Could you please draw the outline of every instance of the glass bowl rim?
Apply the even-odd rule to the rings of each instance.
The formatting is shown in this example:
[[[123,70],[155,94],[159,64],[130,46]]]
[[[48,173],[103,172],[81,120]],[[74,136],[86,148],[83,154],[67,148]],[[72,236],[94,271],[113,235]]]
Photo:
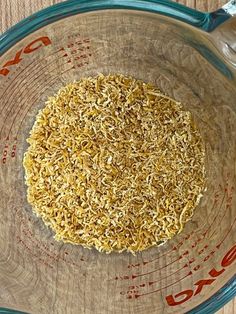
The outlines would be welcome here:
[[[210,31],[209,24],[211,14],[198,11],[168,0],[83,0],[69,0],[64,2],[53,5],[39,11],[20,21],[0,36],[0,57],[8,50],[23,38],[44,26],[70,16],[87,12],[92,12],[96,10],[119,9],[146,11],[171,17],[185,22],[191,25],[207,31]],[[215,312],[236,296],[236,275],[234,275],[226,284],[210,297],[202,303],[195,307],[187,313],[192,314],[209,314]],[[24,313],[16,310],[0,307],[0,314],[24,314]],[[221,23],[229,17],[226,16],[221,16],[217,23]]]

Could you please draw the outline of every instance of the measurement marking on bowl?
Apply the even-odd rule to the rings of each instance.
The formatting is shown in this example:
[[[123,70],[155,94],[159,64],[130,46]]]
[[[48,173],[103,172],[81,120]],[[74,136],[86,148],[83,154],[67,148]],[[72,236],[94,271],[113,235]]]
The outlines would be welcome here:
[[[47,247],[45,245],[41,246],[41,241],[36,240],[31,236],[30,236],[28,232],[24,230],[25,231],[22,231],[23,234],[28,237],[27,241],[19,236],[15,237],[18,239],[18,243],[20,243],[31,248],[31,252],[34,257],[42,256],[46,256],[46,260],[48,264],[50,263],[54,263],[60,261],[62,261],[66,263],[80,268],[81,264],[76,263],[69,260],[63,256],[68,255],[68,252],[64,253],[65,254],[63,255],[53,252]],[[38,250],[38,254],[34,254],[32,247]],[[81,261],[82,262],[86,261],[82,258],[82,257],[77,259]],[[56,265],[54,264],[50,264],[52,269]],[[28,240],[30,242],[28,246],[27,244]]]
[[[36,39],[31,42],[26,46],[15,53],[15,56],[5,63],[0,70],[0,75],[6,76],[9,75],[10,72],[12,68],[12,66],[18,65],[23,59],[26,56],[24,55],[30,54],[35,51],[44,46],[47,46],[52,44],[51,40],[47,36],[43,36]],[[39,45],[37,45],[35,47],[35,43]],[[10,66],[10,70],[9,68]]]
[[[218,202],[220,198],[221,192],[224,191],[223,198],[222,196],[221,204],[219,210],[218,210],[216,215],[209,226],[207,230],[207,233],[211,228],[212,226],[215,221],[219,216],[220,214],[220,210],[222,206],[225,199],[226,193],[228,190],[229,182],[230,176],[229,178],[229,173],[227,173],[226,178],[226,182],[224,187],[221,186],[221,184],[218,185],[219,191],[216,191],[214,195],[214,201],[212,210],[215,209],[214,204],[215,206]]]
[[[83,61],[81,64],[76,62],[77,61],[82,61],[92,56],[93,55],[89,52],[91,47],[90,46],[90,39],[88,38],[82,38],[78,37],[77,39],[72,42],[67,43],[67,45],[65,45],[64,49],[67,55],[68,59],[68,63],[71,63],[73,59],[73,64],[80,67],[81,66],[83,66]],[[88,60],[84,61],[87,64],[85,65],[89,64],[89,61]],[[79,51],[79,56],[78,54]]]
[[[34,106],[35,102],[32,102],[23,116],[18,127],[18,129],[16,135],[17,136],[18,136],[21,128],[21,126],[24,120],[30,109]],[[47,86],[44,87],[46,88],[41,91],[43,93],[52,86],[56,82],[53,80],[58,79],[59,76],[58,75],[54,77],[48,82],[47,81]],[[73,66],[65,70],[66,71],[61,72],[60,76],[61,76],[66,73],[76,68]],[[41,95],[42,94],[34,96],[31,100],[38,101],[40,99]],[[52,83],[52,84],[49,83],[53,82]]]
[[[89,64],[89,62],[87,61],[79,62],[81,63],[76,63],[77,60],[81,61],[93,55],[91,53],[87,54],[83,53],[91,47],[87,45],[90,43],[90,39],[86,38],[87,39],[82,39],[80,40],[80,44],[84,44],[87,46],[80,46],[77,50],[73,50],[75,54],[76,53],[79,52],[80,54],[73,56],[73,59],[75,62],[74,66],[79,67],[81,67]],[[58,59],[53,59],[52,62],[46,64],[43,68],[42,68],[38,70],[42,71],[50,65],[56,62],[62,58],[67,58],[69,54],[65,53],[65,49],[66,48],[62,47],[54,53],[50,55],[53,55],[58,52],[63,52],[63,55],[57,58]],[[4,103],[3,108],[5,108],[6,104],[10,102],[15,96],[16,95],[13,93],[12,92],[10,98],[6,100],[5,105]],[[32,76],[32,73],[34,76],[35,72],[35,71],[33,71],[29,74],[31,74],[29,78],[34,78],[34,81],[42,75],[44,74],[44,72],[36,77]],[[14,103],[13,101],[13,105],[10,110],[11,111],[7,111],[7,116],[9,115],[14,107]],[[22,92],[19,96],[18,94],[17,97],[20,98],[24,93],[25,89],[24,88]],[[38,61],[41,61],[49,57],[45,55],[45,57]],[[20,87],[20,86],[22,82],[21,80],[18,85],[15,87]],[[66,62],[71,63],[71,62],[70,58],[68,61],[68,58]],[[0,137],[1,139],[2,128],[0,131]],[[35,70],[35,66],[34,65],[34,70]],[[83,54],[81,54],[82,50]],[[57,69],[58,67],[54,68]],[[52,71],[52,69],[49,70]],[[9,106],[8,109],[10,108]]]
[[[36,81],[37,79],[41,78],[45,81],[45,77],[42,77],[44,73],[42,72],[32,72],[30,76],[27,78],[35,80],[34,81],[34,84],[30,86],[31,88],[30,93],[31,91],[31,93],[35,91],[32,87],[38,86],[37,84],[40,82]],[[11,96],[8,100],[8,103],[13,104],[8,107],[7,108],[6,113],[6,117],[7,119],[12,110],[15,106],[15,104],[13,100],[16,96],[13,92]],[[58,62],[58,60],[62,59],[63,57],[62,55],[60,58],[56,59],[51,62],[47,64],[42,68],[39,70],[41,71],[47,68],[51,65]],[[17,96],[17,99],[20,99],[24,94],[24,97],[29,95],[27,89],[23,89]],[[2,130],[4,126],[3,125],[0,131],[0,138],[2,138]],[[52,71],[56,69],[58,69],[58,65],[52,69],[49,69]],[[20,106],[20,110],[24,104],[24,103]],[[33,75],[37,74],[39,75],[35,77],[35,76]],[[19,111],[18,109],[17,114]],[[18,92],[17,89],[16,92]]]
[[[35,254],[33,252],[31,248],[18,236],[16,238],[18,243],[21,243],[24,248],[28,251],[31,256],[36,258],[39,262],[45,266],[52,268],[54,267],[48,263],[47,260],[46,260]]]
[[[120,295],[129,295],[135,293],[139,293],[141,288],[141,290],[147,288],[148,288],[154,285],[155,284],[159,283],[163,280],[167,279],[168,278],[172,275],[173,275],[180,271],[178,270],[172,274],[167,276],[154,281],[150,281],[146,282],[136,285],[132,285],[128,287],[128,290],[120,292]],[[163,289],[162,287],[160,290]],[[181,270],[183,269],[182,267]],[[188,274],[190,273],[189,271]]]
[[[36,88],[34,90],[32,87],[31,93],[26,93],[25,96],[25,98],[26,96],[29,103],[31,102],[29,101],[31,96],[36,96],[41,95],[42,97],[42,90],[38,90],[38,94],[36,94],[38,87],[38,85],[39,81],[36,82],[38,83],[32,86]],[[19,107],[19,108],[14,116],[14,118],[10,126],[9,132],[8,137],[10,133],[13,125],[20,112],[23,107],[24,110],[24,102],[22,102],[22,103]],[[57,75],[52,78],[50,76],[50,80],[47,82],[43,76],[41,80],[46,82],[43,84],[47,84],[53,80],[51,79],[54,79],[59,77],[59,74],[57,74]],[[1,136],[1,133],[2,129],[1,129],[0,134]],[[56,66],[54,69],[55,69],[58,67]],[[36,77],[39,78],[40,76]],[[34,102],[33,104],[30,105],[34,105]],[[61,76],[62,74],[62,73],[60,74]]]
[[[17,149],[17,144],[15,141],[13,145],[13,143],[9,144],[11,143],[5,143],[5,145],[3,149],[2,157],[1,161],[2,159],[2,164],[6,164],[8,158],[15,158]]]
[[[231,205],[230,206],[230,201],[232,201],[232,193],[234,189],[234,187],[229,188],[229,185],[228,180],[230,179],[227,179],[226,184],[224,188],[222,186],[221,188],[224,192],[222,196],[221,202],[219,207],[217,211],[216,209],[218,208],[214,206],[213,207],[217,213],[216,215],[207,229],[205,233],[207,233],[210,231],[213,224],[216,220],[219,216],[220,217],[220,221],[222,221]],[[225,200],[226,200],[226,204],[223,216],[221,218],[220,216],[221,210]],[[221,193],[218,190],[217,195],[217,200],[215,200],[214,204],[217,204],[219,200],[219,197]],[[217,229],[215,229],[212,234],[209,235],[209,239],[213,237],[213,236],[217,231]],[[231,190],[230,195],[228,195],[229,190]]]
[[[147,265],[158,260],[171,253],[175,250],[175,251],[179,249],[184,243],[185,241],[189,240],[192,234],[188,234],[184,239],[174,246],[169,250],[163,254],[153,259],[146,261],[145,261],[138,263],[132,263],[127,266],[129,268],[133,268]],[[205,239],[207,233],[208,233],[216,219],[218,217],[225,198],[225,193],[227,190],[229,183],[229,172],[226,176],[226,184],[224,188],[220,185],[218,187],[225,192],[224,193],[222,197],[222,198],[220,207],[216,215],[209,226],[208,226],[207,230],[203,232],[199,238],[190,246],[194,249],[199,243]],[[211,212],[212,212],[219,200],[220,192],[221,191],[216,191],[214,195],[214,199],[212,207],[210,211]]]
[[[226,200],[226,204],[224,212],[222,217],[220,217],[220,221],[224,221],[223,220],[228,212],[232,205],[233,196],[234,188],[235,190],[234,186],[228,187],[227,185],[227,190],[225,190],[226,194],[225,192]],[[215,229],[211,235],[209,237],[211,238],[217,231],[217,229]],[[218,216],[220,216],[219,214]]]
[[[218,245],[205,256],[200,260],[202,261],[196,261],[192,256],[189,260],[189,251],[185,251],[182,255],[182,257],[187,256],[188,258],[188,262],[179,270],[175,272],[176,273],[182,269],[182,268],[189,267],[192,263],[197,262],[198,264],[194,266],[194,268],[190,271],[195,272],[200,269],[205,262],[214,255],[216,251],[219,247],[219,245]],[[223,192],[230,191],[232,192],[228,194],[228,199],[226,199],[225,209],[226,208],[228,209],[231,205],[232,207],[232,193],[234,189],[233,185],[230,189],[228,182],[222,190],[225,191]],[[117,276],[116,275],[115,280],[131,280],[135,279],[140,276],[140,274],[131,274],[133,275]],[[198,251],[198,256],[203,254],[209,246],[207,243],[203,248]],[[141,275],[147,275],[152,273],[156,271],[155,270],[147,273]],[[158,283],[161,279],[152,282],[154,283]],[[149,283],[147,282],[148,283],[143,283],[142,286],[143,287]],[[128,291],[124,291],[120,294],[126,294],[127,292]],[[228,234],[229,234],[231,229],[232,229],[232,225],[230,229],[227,233]],[[197,243],[198,242],[202,240],[203,239],[198,239]],[[174,273],[173,273],[166,277],[168,277],[174,274]],[[207,232],[205,232],[204,238],[205,236]],[[225,239],[227,235],[223,238]],[[219,194],[217,197],[219,198]],[[164,279],[166,278],[161,278]]]
[[[135,285],[129,286],[127,291],[121,291],[120,294],[123,295],[128,295],[127,298],[131,299],[132,297],[136,298],[135,295],[143,296],[152,293],[157,292],[167,287],[165,287],[146,293],[140,294],[138,289],[152,286],[153,284],[158,283],[162,280],[163,280],[172,275],[178,272],[179,270],[166,277],[154,281],[150,281],[137,285]],[[202,287],[207,284],[211,284],[214,280],[210,279],[210,282],[209,279],[206,281],[207,280],[199,281],[195,284],[198,285],[198,289],[196,290],[195,295],[201,292]],[[217,271],[217,270],[213,268],[209,273],[212,277],[216,277],[220,275],[225,270]],[[221,242],[221,245],[227,236],[230,232],[236,220],[236,218],[233,223]],[[198,270],[202,266],[198,265],[194,267],[194,269],[189,272],[189,275]],[[212,256],[215,252],[216,251],[212,251],[201,263],[206,262],[210,256]],[[189,265],[185,264],[183,268],[187,267]],[[220,245],[217,245],[216,248],[219,248]],[[236,258],[236,249],[235,251],[235,260]]]
[[[221,194],[222,197],[221,202],[219,207],[219,211],[217,211],[217,213],[210,224],[206,230],[206,232],[209,232],[210,231],[212,226],[217,218],[218,218],[220,210],[224,202],[226,194],[224,190],[224,192],[222,196]],[[215,209],[217,204],[219,200],[218,196],[219,194],[219,192],[215,192],[217,193],[217,201],[215,198],[213,204],[211,211],[211,212]]]
[[[224,239],[219,246],[219,244],[215,246],[215,248],[210,251],[211,252],[207,254],[201,262],[197,262],[201,264],[201,265],[200,265],[195,266],[199,269],[200,268],[202,264],[209,260],[209,258],[211,258],[215,253],[217,248],[218,250],[220,246],[223,243]],[[230,197],[228,202],[226,202],[225,207],[226,208],[228,209],[228,206],[232,207],[232,198]],[[227,231],[227,235],[223,238],[225,239],[226,237],[229,233],[232,228],[234,223],[233,223],[228,232]],[[233,188],[232,191],[234,190]],[[208,249],[208,244],[207,247]],[[200,253],[199,251],[198,254]],[[198,266],[200,267],[197,267]]]
[[[177,250],[180,246],[184,244],[184,241],[188,240],[191,236],[193,234],[188,234],[190,235],[185,236],[185,238],[180,242],[176,245],[174,246],[169,250],[163,254],[153,259],[147,261],[143,261],[140,263],[133,264],[133,263],[130,264],[126,267],[130,268],[133,268],[141,266],[144,266],[151,263],[156,261],[160,259],[161,258],[162,258],[170,253],[171,253]]]
[[[224,187],[220,186],[222,185],[220,184],[216,187],[220,189],[216,191],[215,191],[214,195],[213,204],[211,209],[210,212],[216,211],[217,213],[213,219],[210,224],[207,228],[202,235],[206,236],[206,234],[210,231],[212,226],[215,221],[219,216],[220,214],[220,210],[223,205],[225,199],[226,193],[229,183],[230,176],[228,172],[226,175],[225,183],[226,182]],[[217,212],[215,209],[215,207],[219,201],[219,196],[222,196],[221,203],[221,204],[219,208]],[[196,231],[197,233],[202,232],[202,229],[200,229]],[[223,190],[223,194],[221,193]]]
[[[40,244],[44,246],[44,250],[45,248],[48,253],[48,249],[47,246],[43,245],[41,240],[39,243],[36,243],[35,242],[33,239],[33,232],[27,227],[27,223],[31,221],[31,220],[29,217],[28,220],[23,217],[22,212],[14,208],[15,214],[16,216],[19,220],[20,224],[22,227],[22,233],[23,233],[25,237],[22,239],[21,239],[20,235],[16,235],[16,239],[19,241],[16,243],[20,243],[22,244],[33,252],[32,250],[31,247],[35,248],[40,242]],[[27,241],[31,241],[30,244],[31,245],[27,245]],[[40,254],[40,256],[43,256],[43,254]],[[32,254],[35,256],[35,254],[33,253]],[[34,245],[31,244],[33,243]]]
[[[139,284],[133,285],[128,286],[128,290],[126,291],[121,291],[120,294],[122,295],[126,295],[133,292],[137,289],[149,287],[157,283],[159,283],[163,280],[165,280],[170,277],[177,274],[178,273],[185,268],[189,267],[188,266],[186,263],[183,267],[168,275],[164,277],[162,277],[157,280],[151,281],[147,281],[143,283]]]
[[[146,261],[141,262],[141,263],[134,264],[130,264],[129,263],[128,268],[133,268],[141,266],[144,266],[151,263],[155,262],[161,258],[173,252],[178,250],[185,242],[187,240],[190,238],[190,235],[188,235],[180,242],[174,246],[173,247],[172,249],[166,252],[166,254],[161,255],[156,258]],[[201,242],[205,237],[207,232],[206,232],[202,234],[202,238],[198,238],[192,245],[191,247],[193,248],[197,246],[197,244]],[[187,250],[184,254],[182,255],[186,255]]]
[[[61,51],[61,49],[55,51],[48,55],[47,55],[40,59],[35,59],[24,67],[22,71],[18,72],[16,76],[11,80],[9,85],[6,88],[1,96],[1,99],[5,99],[5,96],[9,89],[10,94],[12,95],[12,89],[9,88],[13,87],[11,86],[14,85],[14,88],[16,88],[20,86],[18,85],[22,83],[22,80],[20,80],[19,79],[18,84],[13,84],[16,80],[18,77],[24,73],[24,76],[26,76],[28,71],[25,73],[24,72],[27,70],[31,70],[31,65],[33,65],[33,69],[35,68],[35,64],[33,63],[39,63],[44,60],[51,56],[55,55]],[[4,104],[0,113],[0,115],[3,111],[7,102],[4,103],[6,104],[2,103]],[[30,72],[31,74],[31,71]]]
[[[178,305],[182,303],[187,301],[190,297],[191,294],[191,298],[192,297],[194,292],[194,296],[198,294],[202,291],[203,287],[207,285],[211,285],[216,279],[215,278],[221,275],[225,270],[225,268],[224,268],[219,271],[214,268],[207,273],[214,279],[206,279],[200,280],[194,284],[197,286],[197,287],[196,291],[191,290],[190,294],[186,292],[190,290],[186,290],[180,293],[175,295],[175,299],[176,298],[185,294],[189,296],[189,298],[182,300],[178,302],[173,302],[173,295],[170,295],[166,297],[166,299],[169,305],[173,306],[174,305]],[[121,295],[127,295],[128,300],[129,299],[136,298],[159,292],[160,291],[166,288],[171,286],[180,281],[181,281],[190,275],[192,275],[192,271],[190,271],[187,275],[174,283],[167,286],[144,293],[140,293],[139,290],[133,290],[136,289],[147,287],[152,285],[154,283],[162,281],[160,280],[159,280],[152,282],[142,284],[140,285],[132,286],[128,287],[133,289],[126,291],[124,291],[120,292]],[[233,261],[236,260],[236,245],[234,245],[226,254],[223,259],[221,265],[222,266],[226,267],[232,264]]]
[[[13,79],[11,83],[10,82],[9,87],[6,88],[2,96],[3,97],[1,98],[5,100],[5,96],[4,98],[3,95],[5,95],[5,93],[14,81],[16,78],[17,77],[18,77],[20,73],[24,72],[25,69],[22,70],[24,71],[19,72],[17,76],[14,78]],[[37,42],[39,39],[39,41],[43,38],[47,38],[49,44],[50,40],[48,37],[41,37],[37,39],[32,42],[31,42],[30,46],[33,43]],[[8,102],[8,99],[6,99],[6,102],[4,104],[2,108],[1,115],[3,111],[3,110]],[[18,84],[13,87],[18,87],[22,82],[22,80],[20,80]],[[30,64],[26,66],[26,68],[30,65],[34,63],[35,61],[34,59]],[[36,50],[41,47],[42,46],[38,46],[38,48],[36,48]],[[42,59],[46,58],[45,57],[40,60],[39,61],[39,62],[43,60]],[[35,49],[31,51],[31,52],[35,51]],[[13,94],[11,89],[11,95]],[[29,46],[28,44],[25,49]],[[22,51],[24,50],[23,48]],[[22,60],[21,58],[20,61]],[[0,73],[1,75],[1,70]],[[29,53],[28,51],[27,53]]]
[[[81,267],[81,264],[68,260],[69,256],[69,252],[65,251],[59,253],[51,251],[51,249],[40,240],[36,239],[33,232],[31,230],[28,225],[28,222],[31,222],[31,219],[29,217],[28,219],[24,217],[22,211],[14,207],[14,211],[16,216],[19,220],[19,222],[22,228],[22,233],[24,236],[22,239],[21,235],[16,235],[17,243],[22,245],[30,251],[31,249],[31,252],[34,257],[43,256],[47,256],[46,260],[48,264],[52,262],[56,262],[61,260],[66,263],[77,267]],[[81,261],[82,262],[86,262],[86,261],[83,256],[77,258],[77,260]],[[34,251],[33,252],[32,247],[38,249],[38,255],[36,255]],[[53,265],[51,265],[52,269]]]
[[[166,301],[169,306],[175,306],[184,303],[201,292],[202,291],[204,286],[208,286],[210,285],[218,279],[216,278],[222,275],[222,274],[226,269],[228,267],[233,264],[233,263],[236,259],[236,245],[234,245],[231,249],[227,251],[227,252],[222,259],[220,265],[218,266],[222,268],[219,270],[214,269],[216,268],[212,268],[208,273],[210,276],[210,278],[199,280],[195,283],[196,289],[194,290],[190,289],[182,291],[174,295],[169,295],[165,297]],[[179,301],[175,299],[179,298],[180,297]]]
[[[189,255],[189,251],[185,251],[180,257],[173,262],[166,265],[165,266],[158,269],[153,270],[146,273],[140,274],[133,274],[129,276],[127,275],[122,277],[122,276],[117,277],[115,278],[116,280],[121,279],[121,280],[126,279],[135,279],[142,276],[149,275],[161,270],[180,260],[184,257],[188,255]],[[154,281],[153,284],[156,283],[157,283],[161,280],[163,280],[175,274],[185,268],[190,267],[191,264],[195,262],[195,258],[191,258],[188,262],[184,264],[181,268],[167,276],[158,280]],[[201,255],[205,250],[208,246],[209,245],[205,245],[204,248],[197,254]],[[200,265],[196,265],[193,270],[195,271],[199,269],[200,267]]]
[[[180,256],[176,259],[165,265],[157,269],[155,269],[151,271],[144,273],[140,274],[136,274],[121,276],[118,277],[119,279],[123,280],[124,279],[133,279],[144,276],[151,274],[152,274],[165,268],[175,263],[176,262],[177,262],[183,258],[182,254],[181,256]],[[117,281],[116,277],[117,278],[116,276],[115,278]]]
[[[6,143],[3,149],[2,158],[2,164],[4,164],[5,165],[9,156],[13,157],[12,158],[16,157],[17,145],[17,137],[19,133],[21,125],[24,120],[25,117],[30,109],[34,104],[32,104],[23,117],[20,123],[16,136],[14,139],[15,140],[14,144]],[[71,70],[72,69],[74,69],[74,67],[69,67],[71,68],[67,69],[63,72],[61,73],[63,74]],[[47,85],[45,89],[41,92],[43,92],[49,88],[55,83],[53,82],[53,84],[49,85]],[[9,141],[10,135],[10,130],[7,137],[5,141]],[[55,77],[47,83],[48,84],[56,79],[58,76]],[[10,156],[9,153],[9,149],[10,151]],[[11,148],[12,146],[12,150]]]
[[[230,228],[226,234],[216,247],[218,250],[223,243],[229,234],[232,229],[234,224],[236,220],[236,218],[235,218]]]
[[[32,98],[39,99],[41,97],[41,93],[42,93],[54,84],[55,82],[53,84],[49,85],[50,83],[56,79],[58,79],[59,75],[57,75],[47,82],[47,85],[45,89],[40,91],[39,95],[33,92],[31,95],[31,96],[35,96]],[[33,105],[35,105],[35,103],[31,103],[30,106],[27,110],[19,124],[17,134],[16,132],[16,137],[18,136],[21,125],[24,120],[25,117],[28,112]],[[10,129],[9,129],[7,138],[10,138],[10,134],[12,130],[12,128],[14,124],[17,117],[17,114],[11,124]],[[73,67],[74,66],[70,67],[61,73],[60,75],[62,75],[67,72],[75,68]],[[18,115],[20,111],[22,107],[22,106],[21,107],[18,111],[17,113]],[[28,99],[29,101],[29,98]],[[2,129],[3,131],[3,128]]]
[[[9,133],[8,137],[10,135],[11,129],[14,123],[16,118],[23,107],[24,103],[23,105],[21,105],[15,116],[15,117],[11,125]],[[74,69],[76,68],[74,67],[82,66],[86,65],[84,64],[86,63],[84,63],[77,65],[72,65],[74,66],[69,69]],[[68,68],[68,70],[67,70],[63,72],[59,74],[62,75],[69,70]],[[34,94],[35,90],[34,90],[32,91],[31,92],[31,97]],[[0,136],[3,128],[3,125],[0,131]],[[8,112],[9,115],[12,109]],[[23,93],[19,96],[22,96],[24,92],[21,92]],[[40,91],[40,96],[42,92],[43,91]],[[27,96],[27,100],[29,100],[29,96],[28,98]],[[36,77],[38,78],[41,76]],[[28,96],[26,93],[25,97],[26,95]],[[57,77],[59,76],[58,74]],[[54,63],[53,61],[52,63]],[[39,83],[38,81],[37,83]]]
[[[151,262],[155,261],[173,251],[169,251],[165,254],[164,254],[153,260],[139,263],[135,264],[130,264],[129,263],[128,268],[132,268],[141,266],[143,265],[144,266]],[[190,246],[194,249],[206,236],[210,228],[210,227]],[[134,274],[132,275],[123,275],[117,276],[113,279],[118,280],[124,280],[133,279],[137,277],[138,275]],[[176,250],[180,248],[183,244],[185,240],[191,238],[188,236],[174,247]],[[226,185],[224,189],[223,190],[224,192],[220,206],[220,208],[222,207],[225,197],[225,191],[227,190],[228,184],[227,182]],[[205,252],[208,247],[208,245],[204,245],[204,247],[199,250],[198,255],[200,255]],[[205,259],[209,259],[213,254],[214,256],[215,251],[211,251]],[[218,190],[214,195],[214,200],[217,195],[217,199],[219,199],[220,192]],[[190,265],[192,263],[196,261],[192,257],[188,264]],[[198,270],[200,267],[200,265],[197,265],[194,267],[194,271]],[[190,252],[186,251],[181,255],[184,256],[190,254],[188,253]],[[152,271],[148,273],[147,274],[156,272],[158,269]],[[229,178],[228,174],[226,178]],[[144,275],[146,274],[141,274],[141,276]],[[214,207],[213,205],[212,210]]]
[[[192,275],[192,272],[191,271],[189,272],[183,277],[172,283],[168,285],[155,290],[144,293],[137,293],[132,295],[128,295],[127,298],[128,299],[136,299],[140,297],[149,295],[155,293],[156,293],[171,286],[172,286],[188,277],[188,276]]]
[[[73,66],[60,73],[60,77],[61,76],[67,72],[71,70],[76,68],[76,67],[74,64]],[[24,114],[24,119],[26,115],[30,109],[34,104],[33,102],[28,109],[25,115]],[[46,86],[47,88],[42,91],[40,91],[40,97],[41,95],[44,91],[48,89],[49,86],[48,85]],[[24,120],[22,120],[18,129],[17,134],[18,136],[20,128],[23,121]],[[59,77],[59,75],[57,75],[57,76],[52,79],[54,79]],[[33,93],[32,92],[31,97],[32,95],[35,96],[35,93]],[[51,82],[53,80],[50,80],[47,84]],[[52,86],[51,84],[50,86]],[[36,98],[37,100],[37,97]]]
[[[72,265],[77,267],[81,267],[81,264],[68,260],[69,259],[65,256],[68,256],[68,252],[64,253],[64,255],[61,255],[57,253],[53,252],[48,248],[44,248],[40,247],[40,242],[36,242],[39,240],[34,240],[34,238],[30,236],[29,235],[28,233],[24,232],[22,232],[30,238],[27,240],[31,242],[27,245],[27,241],[19,236],[16,236],[16,239],[19,241],[16,243],[24,245],[26,247],[31,248],[31,255],[32,255],[37,258],[41,256],[46,256],[45,262],[46,260],[51,267],[52,269],[55,265],[54,262],[62,261],[69,265]],[[36,248],[38,252],[39,253],[35,254],[32,248],[33,246],[35,251]],[[84,262],[84,258],[80,257],[82,258],[78,258],[79,261]]]
[[[151,286],[155,283],[157,283],[164,279],[162,277],[161,279],[147,282],[140,284],[142,285],[129,286],[129,289],[130,290],[120,292],[121,295],[128,295],[127,299],[136,298],[134,292],[131,288],[135,287],[134,290],[135,289],[147,287]],[[198,281],[195,285],[199,286],[198,287],[195,293],[195,295],[201,292],[202,289],[204,285],[207,285],[212,283],[215,279],[214,280],[210,279],[207,280],[202,280]],[[224,270],[218,271],[214,268],[208,273],[214,278],[222,274]],[[165,287],[146,293],[144,293],[140,294],[139,291],[135,290],[137,296],[137,291],[139,296],[142,296],[158,292],[167,287]],[[230,256],[235,255],[234,259],[236,259],[236,244],[226,255],[228,254]],[[230,232],[236,220],[236,217],[235,219],[227,233],[224,237],[225,238],[221,241],[222,243]],[[200,265],[197,265],[194,269],[190,271],[188,275],[192,275],[193,271],[197,271],[200,267]],[[208,259],[205,258],[202,262],[206,262]],[[229,254],[232,250],[234,254]],[[133,296],[130,297],[130,294],[134,294]],[[208,255],[211,256],[212,252]],[[220,246],[216,246],[217,249]],[[181,280],[185,278],[185,277],[181,279]],[[168,287],[170,286],[169,284]],[[178,296],[177,294],[176,297]]]

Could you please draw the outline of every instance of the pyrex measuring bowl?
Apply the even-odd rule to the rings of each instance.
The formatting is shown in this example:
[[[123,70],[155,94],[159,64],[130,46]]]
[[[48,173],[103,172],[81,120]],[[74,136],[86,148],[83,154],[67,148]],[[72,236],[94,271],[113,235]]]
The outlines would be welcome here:
[[[236,20],[233,16],[236,4],[230,3],[216,12],[209,14],[198,12],[168,1],[159,0],[147,1],[94,0],[90,1],[70,1],[51,7],[28,18],[14,27],[0,38],[0,112],[0,198],[0,306],[30,313],[88,313],[143,313],[182,313],[187,312],[212,313],[233,297],[236,291],[235,271],[236,247],[236,199],[235,195],[236,177]],[[54,241],[52,232],[33,214],[26,200],[26,189],[22,164],[23,154],[27,147],[26,141],[38,110],[43,107],[46,99],[65,84],[84,76],[100,73],[122,73],[156,84],[167,94],[182,102],[192,113],[197,121],[206,144],[207,189],[191,221],[185,226],[184,231],[162,246],[150,249],[136,256],[127,253],[106,255],[80,247]]]

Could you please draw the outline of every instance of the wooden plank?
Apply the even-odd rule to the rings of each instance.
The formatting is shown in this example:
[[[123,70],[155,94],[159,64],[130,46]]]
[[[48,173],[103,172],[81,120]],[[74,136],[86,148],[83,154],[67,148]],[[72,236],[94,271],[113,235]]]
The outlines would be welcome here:
[[[0,30],[3,32],[11,26],[15,24],[24,18],[36,12],[41,9],[49,6],[56,3],[63,2],[60,0],[33,0],[35,1],[29,0],[0,0],[0,12],[5,12],[8,14],[1,14],[0,25]],[[176,2],[181,3],[193,8],[197,8],[198,10],[207,11],[211,11],[215,10],[220,7],[228,1],[226,0],[177,0]]]

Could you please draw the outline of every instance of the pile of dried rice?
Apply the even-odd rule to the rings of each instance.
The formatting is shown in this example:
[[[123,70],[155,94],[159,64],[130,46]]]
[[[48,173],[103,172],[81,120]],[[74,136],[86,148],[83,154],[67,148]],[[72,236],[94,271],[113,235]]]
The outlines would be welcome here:
[[[56,239],[108,252],[127,250],[133,252],[143,250],[171,238],[182,230],[184,224],[190,219],[203,191],[205,179],[204,161],[205,151],[200,134],[193,122],[190,112],[184,110],[181,104],[162,94],[156,87],[123,75],[100,75],[93,78],[85,78],[61,88],[56,96],[49,98],[44,109],[38,114],[28,141],[30,145],[24,157],[24,164],[28,189],[28,200],[37,214],[54,230]]]

